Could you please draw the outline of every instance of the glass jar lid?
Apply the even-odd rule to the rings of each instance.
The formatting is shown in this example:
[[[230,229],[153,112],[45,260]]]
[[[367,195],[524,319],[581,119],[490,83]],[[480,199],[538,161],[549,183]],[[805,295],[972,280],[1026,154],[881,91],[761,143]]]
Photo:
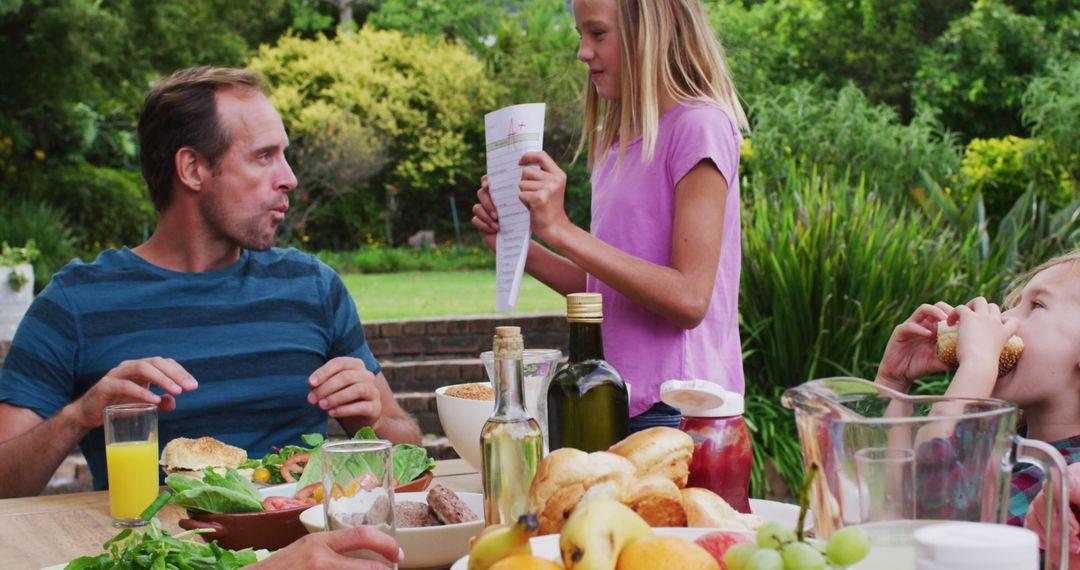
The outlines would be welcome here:
[[[705,380],[667,380],[660,385],[660,399],[666,404],[678,409],[684,416],[699,417],[726,417],[743,415],[744,409],[744,398],[742,394],[726,389],[714,382]]]

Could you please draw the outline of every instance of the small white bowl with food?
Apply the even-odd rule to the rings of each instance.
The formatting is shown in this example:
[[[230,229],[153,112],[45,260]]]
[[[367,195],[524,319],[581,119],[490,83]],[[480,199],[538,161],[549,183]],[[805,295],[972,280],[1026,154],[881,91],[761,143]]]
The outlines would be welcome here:
[[[436,483],[429,491],[416,493],[394,493],[396,539],[406,556],[399,567],[403,569],[414,569],[440,567],[444,568],[468,553],[469,539],[479,533],[485,526],[483,518],[483,495],[478,493],[456,493]],[[325,517],[322,505],[316,505],[300,513],[301,522],[311,534],[325,530]]]
[[[459,456],[477,470],[481,470],[480,434],[484,424],[493,412],[494,404],[494,395],[491,382],[477,382],[444,386],[436,389],[436,404],[443,431]],[[544,423],[547,419],[540,415],[538,406],[544,386],[554,375],[562,355],[558,349],[526,349],[523,356],[524,394],[525,406],[538,422]],[[494,379],[494,356],[488,351],[480,354],[490,380]],[[546,433],[546,425],[540,426]]]

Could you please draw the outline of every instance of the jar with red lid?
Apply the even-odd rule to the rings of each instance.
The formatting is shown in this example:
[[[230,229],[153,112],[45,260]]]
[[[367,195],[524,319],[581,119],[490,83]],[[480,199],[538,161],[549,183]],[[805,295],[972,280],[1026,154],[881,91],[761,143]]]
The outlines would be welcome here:
[[[661,385],[661,400],[680,410],[683,415],[679,429],[690,435],[694,443],[694,450],[689,469],[688,487],[698,487],[710,489],[726,501],[739,512],[750,513],[749,486],[753,455],[750,434],[743,417],[744,404],[743,395],[725,389],[712,382],[697,380],[668,380]]]

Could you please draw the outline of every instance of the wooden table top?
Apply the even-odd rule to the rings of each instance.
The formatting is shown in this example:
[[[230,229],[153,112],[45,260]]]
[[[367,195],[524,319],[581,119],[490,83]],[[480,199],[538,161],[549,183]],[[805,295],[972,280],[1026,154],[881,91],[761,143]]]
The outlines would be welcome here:
[[[0,500],[0,564],[3,568],[32,570],[63,563],[80,556],[97,554],[103,551],[101,545],[120,530],[112,525],[106,491]],[[439,483],[454,491],[465,492],[482,492],[480,475],[462,459],[436,461],[434,483]],[[157,514],[164,529],[174,534],[182,531],[176,523],[184,514],[182,509],[173,505],[168,505]]]

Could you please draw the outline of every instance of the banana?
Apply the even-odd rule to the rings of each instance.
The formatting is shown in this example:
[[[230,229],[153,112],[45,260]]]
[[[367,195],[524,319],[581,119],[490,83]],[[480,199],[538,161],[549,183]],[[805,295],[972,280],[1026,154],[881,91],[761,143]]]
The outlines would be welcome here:
[[[500,524],[487,527],[470,542],[470,552],[467,570],[486,570],[500,560],[514,554],[532,554],[529,540],[535,533],[538,527],[538,522],[535,516],[531,514],[525,514],[513,525]]]
[[[561,531],[559,543],[562,559],[567,570],[611,570],[615,568],[619,553],[624,547],[642,537],[653,534],[652,529],[640,516],[628,507],[612,499],[604,498],[596,498],[577,508],[566,522]]]

